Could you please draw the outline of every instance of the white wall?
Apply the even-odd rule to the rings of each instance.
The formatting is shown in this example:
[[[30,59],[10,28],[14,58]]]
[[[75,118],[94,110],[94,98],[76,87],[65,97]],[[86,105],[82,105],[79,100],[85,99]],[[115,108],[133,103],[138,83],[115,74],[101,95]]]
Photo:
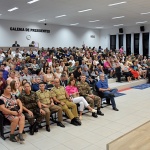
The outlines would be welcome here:
[[[116,49],[119,49],[118,34],[119,36],[119,27],[113,27],[115,28],[108,29],[104,29],[100,30],[100,46],[101,44],[102,48],[106,48],[106,47],[110,48],[110,35],[117,35],[116,40]],[[142,32],[140,32],[140,25],[136,25],[138,26],[124,27],[123,26],[124,36],[124,40],[123,38],[124,44],[123,42],[125,52],[126,50],[126,34],[131,34],[131,52],[134,52],[134,33],[140,33],[139,51],[140,54],[143,54],[142,39]],[[143,32],[150,32],[150,25],[143,25],[145,26],[145,31]],[[150,49],[149,51],[149,57],[150,55]],[[150,42],[148,43],[150,44]],[[148,46],[150,47],[150,45]]]
[[[87,29],[88,28],[72,27],[56,25],[49,25],[45,26],[44,23],[31,23],[16,21],[14,21],[0,20],[0,47],[11,47],[11,45],[15,42],[13,41],[18,41],[18,42],[22,47],[27,46],[32,42],[30,41],[35,41],[39,43],[39,47],[53,47],[51,46],[57,47],[61,46],[62,47],[76,46],[80,47],[84,44],[83,43],[87,46],[91,46],[91,47],[95,46],[98,47],[100,43],[99,41],[100,37],[99,30]],[[50,34],[46,33],[28,32],[22,31],[10,31],[10,27],[30,28],[40,29],[44,29],[51,30],[51,32]],[[27,35],[31,35],[31,39],[29,40],[25,39]],[[91,38],[91,35],[95,35],[95,38]]]

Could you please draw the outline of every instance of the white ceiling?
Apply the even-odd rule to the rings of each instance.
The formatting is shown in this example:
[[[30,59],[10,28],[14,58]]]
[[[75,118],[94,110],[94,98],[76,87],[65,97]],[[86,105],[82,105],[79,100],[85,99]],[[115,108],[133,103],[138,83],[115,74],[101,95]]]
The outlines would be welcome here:
[[[66,25],[69,26],[70,24],[79,23],[77,26],[88,28],[92,28],[104,26],[102,27],[107,28],[111,28],[114,26],[112,25],[120,24],[124,24],[124,26],[132,26],[136,25],[136,22],[149,21],[145,24],[150,24],[150,14],[144,15],[142,15],[139,13],[150,12],[150,0],[41,0],[38,2],[29,5],[29,4],[26,3],[31,0],[0,0],[0,15],[1,13],[0,19],[13,20],[32,22],[37,22],[42,19],[46,18],[47,19],[47,23],[52,24]],[[122,2],[122,1],[126,1],[128,3],[124,4],[110,7],[108,5],[113,3]],[[85,9],[92,9],[92,11],[82,13],[78,13],[78,11],[83,10]],[[7,10],[12,8],[14,7],[18,7],[19,9],[12,12],[8,12]],[[63,15],[67,15],[66,17],[58,18],[56,20],[55,16]],[[113,17],[117,17],[120,16],[125,16],[124,18],[116,19],[112,19]],[[101,21],[97,22],[90,23],[91,20],[99,20]]]

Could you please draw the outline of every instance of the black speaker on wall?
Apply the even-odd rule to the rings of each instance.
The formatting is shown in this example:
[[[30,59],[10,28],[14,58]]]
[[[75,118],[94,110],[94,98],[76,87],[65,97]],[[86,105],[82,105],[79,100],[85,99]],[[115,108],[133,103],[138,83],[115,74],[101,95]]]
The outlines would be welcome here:
[[[119,28],[119,33],[123,33],[123,28]]]
[[[143,31],[141,32],[145,31],[145,27],[144,26],[140,26],[140,31]]]

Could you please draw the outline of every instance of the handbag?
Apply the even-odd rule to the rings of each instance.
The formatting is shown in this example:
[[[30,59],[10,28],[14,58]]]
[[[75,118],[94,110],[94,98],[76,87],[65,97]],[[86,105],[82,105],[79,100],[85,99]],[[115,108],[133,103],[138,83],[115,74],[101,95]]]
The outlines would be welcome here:
[[[17,111],[18,112],[20,108],[18,105],[15,105],[14,107],[9,110],[13,111]]]

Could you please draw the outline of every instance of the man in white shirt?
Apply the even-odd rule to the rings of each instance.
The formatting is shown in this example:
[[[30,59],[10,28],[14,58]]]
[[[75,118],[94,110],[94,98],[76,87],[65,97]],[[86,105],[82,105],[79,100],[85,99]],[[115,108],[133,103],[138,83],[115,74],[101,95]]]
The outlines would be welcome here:
[[[33,52],[34,55],[39,56],[38,53],[38,49],[36,47]]]
[[[74,58],[75,57],[71,56],[70,57],[69,63],[70,61],[72,63],[72,67],[76,65],[75,64]]]
[[[22,55],[19,50],[19,48],[16,48],[16,50],[13,54],[13,57],[19,57],[17,58],[22,59]]]

